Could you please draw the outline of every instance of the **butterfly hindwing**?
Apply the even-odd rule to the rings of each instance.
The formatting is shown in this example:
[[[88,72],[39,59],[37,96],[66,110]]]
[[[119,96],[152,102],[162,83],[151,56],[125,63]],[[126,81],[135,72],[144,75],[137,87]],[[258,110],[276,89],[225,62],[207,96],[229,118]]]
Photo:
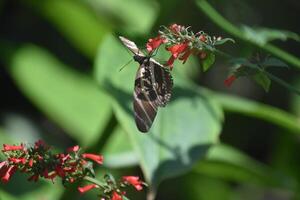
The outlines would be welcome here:
[[[171,97],[171,92],[173,84],[172,78],[170,72],[165,68],[158,63],[152,60],[154,59],[145,58],[143,63],[140,66],[137,72],[136,76],[134,92],[134,105],[135,119],[138,129],[142,132],[147,132],[150,128],[153,122],[157,112],[158,107],[165,106],[169,101]]]

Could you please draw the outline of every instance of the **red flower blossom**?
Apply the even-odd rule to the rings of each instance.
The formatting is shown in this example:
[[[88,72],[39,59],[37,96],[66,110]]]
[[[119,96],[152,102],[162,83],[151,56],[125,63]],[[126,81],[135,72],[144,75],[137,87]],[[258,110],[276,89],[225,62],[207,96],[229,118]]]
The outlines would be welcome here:
[[[6,168],[7,169],[5,173],[4,171],[4,176],[2,176],[1,180],[3,183],[7,183],[12,175],[14,174],[17,169],[17,167],[13,165]]]
[[[84,158],[87,158],[92,160],[99,164],[103,164],[103,156],[101,155],[92,154],[88,153],[86,153],[82,154],[83,159]]]
[[[179,43],[181,44],[177,44],[172,46],[166,49],[169,51],[170,51],[173,56],[173,57],[177,58],[178,57],[180,53],[184,52],[188,47],[188,43]]]
[[[207,39],[205,35],[204,36],[203,34],[199,36],[199,40],[203,42],[206,42]]]
[[[42,140],[39,140],[35,142],[35,144],[34,148],[37,149],[41,147],[43,148],[47,148],[47,147],[46,143]]]
[[[11,145],[3,144],[3,151],[2,149],[3,152],[10,151],[24,150],[24,145],[22,144],[18,146],[14,145]]]
[[[177,33],[181,32],[185,27],[180,25],[175,24],[171,24],[169,27],[169,28],[172,32]]]
[[[33,166],[33,162],[34,162],[32,158],[31,158],[28,163],[28,164],[31,168]]]
[[[112,195],[111,200],[122,200],[123,199],[122,196],[117,193],[118,192],[113,191]]]
[[[183,61],[183,63],[184,65],[190,55],[192,54],[192,50],[189,50],[185,51],[185,52],[179,59]]]
[[[123,181],[126,183],[128,183],[135,187],[138,191],[142,190],[143,188],[143,182],[139,180],[139,177],[135,176],[123,176]]]
[[[232,75],[228,77],[224,82],[224,84],[228,87],[230,87],[234,81],[235,81],[237,77],[234,75]]]
[[[59,166],[56,166],[55,169],[56,173],[61,177],[63,177],[61,178],[65,177],[65,173],[63,169]]]
[[[158,36],[154,38],[150,38],[147,43],[146,46],[146,47],[149,53],[150,52],[151,52],[159,47],[161,44],[166,42],[166,39],[165,39],[160,36]]]
[[[83,187],[78,187],[78,191],[82,194],[94,188],[99,187],[95,184],[90,184],[88,185],[87,185]]]
[[[37,182],[39,178],[39,175],[33,175],[27,179],[29,180],[27,181],[32,181]]]
[[[67,149],[67,151],[68,153],[72,152],[76,152],[81,148],[77,145],[72,147],[71,147]]]
[[[171,70],[173,68],[173,64],[176,58],[172,55],[171,55],[169,59],[165,65],[170,67]]]
[[[26,159],[24,158],[8,158],[8,160],[16,164],[20,163],[25,164],[26,163]]]

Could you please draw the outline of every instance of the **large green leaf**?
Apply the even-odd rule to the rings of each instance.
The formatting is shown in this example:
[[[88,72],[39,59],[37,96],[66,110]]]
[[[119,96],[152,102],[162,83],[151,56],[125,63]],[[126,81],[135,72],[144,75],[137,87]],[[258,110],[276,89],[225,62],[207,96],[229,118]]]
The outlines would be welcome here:
[[[39,10],[41,14],[47,18],[50,22],[54,24],[59,31],[78,49],[91,59],[95,56],[97,48],[100,42],[104,35],[108,32],[110,28],[109,23],[102,19],[97,19],[92,10],[87,8],[83,3],[79,1],[61,0],[47,0],[39,1],[29,0]]]
[[[296,33],[289,31],[283,30],[279,30],[267,28],[253,28],[245,25],[241,27],[245,38],[259,45],[263,45],[270,41],[278,39],[284,41],[290,38],[291,39],[293,39],[297,41],[300,41],[300,37]]]
[[[127,0],[125,4],[123,0],[83,0],[81,1],[86,2],[94,9],[96,14],[97,14],[102,18],[110,19],[110,22],[116,26],[120,30],[124,31],[128,34],[145,34],[150,32],[153,25],[156,19],[158,12],[158,5],[154,1],[142,0]]]
[[[104,165],[111,168],[113,167],[117,168],[121,167],[125,167],[138,165],[138,158],[132,147],[131,143],[127,142],[123,142],[127,140],[127,135],[125,131],[124,131],[119,125],[111,135],[106,143],[102,152],[105,158]]]
[[[99,136],[104,128],[111,113],[110,105],[108,97],[102,92],[97,87],[91,78],[73,70],[65,66],[49,53],[39,47],[33,46],[25,46],[19,50],[13,55],[10,70],[12,76],[24,94],[42,111],[50,118],[64,129],[68,133],[78,140],[81,144],[86,145],[94,142]]]
[[[119,68],[130,59],[126,51],[121,43],[111,36],[106,39],[101,46],[96,63],[96,76],[98,81],[114,98],[113,108],[121,125],[127,133],[139,157],[142,169],[146,178],[155,188],[163,179],[180,174],[190,169],[195,162],[203,157],[206,151],[210,145],[218,141],[221,125],[222,113],[219,107],[203,89],[199,91],[189,87],[186,80],[180,78],[180,75],[174,75],[175,86],[171,102],[164,108],[159,109],[158,114],[149,133],[145,134],[140,133],[135,126],[132,108],[132,97],[135,73],[139,64],[135,63],[130,65],[119,73]]]
[[[226,145],[216,145],[210,149],[206,156],[204,160],[199,162],[194,168],[193,172],[207,175],[213,177],[236,182],[267,186],[272,187],[279,187],[287,189],[295,189],[296,183],[294,179],[284,174],[272,169],[264,164],[258,162],[250,158],[250,157],[235,149]]]

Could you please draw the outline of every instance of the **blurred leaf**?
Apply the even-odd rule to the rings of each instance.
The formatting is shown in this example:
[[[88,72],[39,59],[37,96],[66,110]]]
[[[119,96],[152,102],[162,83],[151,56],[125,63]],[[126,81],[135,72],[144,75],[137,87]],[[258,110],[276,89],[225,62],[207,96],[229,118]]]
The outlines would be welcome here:
[[[263,88],[267,93],[269,90],[271,85],[271,81],[269,77],[265,74],[263,72],[259,72],[253,76],[253,78],[259,85],[263,87]]]
[[[50,22],[54,24],[61,33],[77,48],[89,58],[93,59],[96,54],[98,46],[104,35],[110,30],[110,26],[106,21],[98,19],[96,17],[91,10],[87,8],[84,4],[79,1],[65,0],[48,0],[38,1],[30,0],[31,3],[37,7],[42,15],[44,15]]]
[[[259,45],[263,45],[270,41],[278,39],[284,41],[288,39],[292,39],[298,41],[300,41],[300,36],[295,33],[289,31],[272,29],[266,28],[254,28],[247,26],[243,25],[245,26],[242,26],[242,30],[244,34],[245,38]]]
[[[135,150],[139,157],[140,163],[146,179],[155,187],[164,179],[170,177],[175,176],[190,169],[194,162],[202,158],[210,145],[217,142],[220,131],[222,118],[222,113],[218,105],[204,90],[196,91],[189,87],[189,84],[178,76],[174,75],[175,86],[171,102],[164,108],[159,109],[158,114],[149,133],[145,134],[138,132],[134,120],[132,108],[132,97],[135,74],[137,70],[138,64],[134,63],[126,68],[122,72],[118,72],[119,67],[130,59],[123,45],[113,37],[108,37],[101,46],[96,63],[96,74],[97,79],[114,98],[113,108],[121,125],[126,131]],[[114,58],[118,55],[118,59]]]
[[[188,177],[190,181],[186,182],[184,187],[184,191],[186,191],[186,198],[184,199],[193,200],[232,200],[232,194],[233,192],[229,184],[222,180],[210,177],[197,173],[191,173]]]
[[[64,129],[68,133],[73,137],[77,139],[80,144],[85,145],[95,142],[102,132],[106,124],[111,112],[109,100],[105,94],[99,90],[91,78],[87,76],[72,70],[65,66],[50,54],[44,50],[35,46],[25,46],[16,52],[13,56],[10,71],[17,84],[27,97],[42,111],[50,118]]]
[[[106,143],[102,152],[105,158],[105,160],[104,165],[110,168],[114,167],[115,168],[134,166],[138,165],[139,162],[138,157],[134,151],[130,142],[123,142],[128,140],[127,134],[126,133],[119,125],[111,135]]]
[[[263,66],[268,67],[284,67],[288,68],[288,65],[282,61],[276,58],[272,57],[271,57],[269,58],[268,58],[265,60],[264,61],[262,64]]]
[[[204,72],[206,71],[214,64],[215,60],[215,54],[210,52],[211,53],[208,53],[206,58],[205,59],[200,61],[202,68]]]
[[[126,35],[139,34],[147,34],[150,32],[153,25],[156,19],[158,12],[158,5],[154,1],[142,0],[127,0],[125,4],[123,0],[81,0],[88,3],[91,7],[95,9],[95,11],[100,17],[105,18],[111,18],[110,21],[115,24],[115,25],[118,30],[122,30],[126,32]]]
[[[295,189],[296,183],[294,179],[274,170],[267,166],[254,160],[233,148],[226,145],[215,145],[214,147],[210,148],[205,160],[199,162],[195,167],[193,171],[199,173],[218,178],[221,178],[226,180],[247,183],[257,184],[266,186],[277,187],[282,187],[288,189]]]

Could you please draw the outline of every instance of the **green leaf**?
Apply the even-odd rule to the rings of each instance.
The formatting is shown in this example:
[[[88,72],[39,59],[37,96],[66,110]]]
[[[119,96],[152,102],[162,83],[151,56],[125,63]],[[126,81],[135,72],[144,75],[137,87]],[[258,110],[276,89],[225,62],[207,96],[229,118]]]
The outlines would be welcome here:
[[[207,55],[207,57],[203,60],[200,61],[202,68],[204,72],[206,71],[214,64],[215,60],[215,54],[211,52],[210,51]]]
[[[90,77],[70,69],[63,64],[50,54],[43,49],[35,46],[28,45],[16,51],[12,58],[10,72],[16,83],[25,95],[43,112],[52,120],[64,129],[68,133],[83,145],[91,144],[96,141],[104,128],[110,116],[111,111],[109,99],[103,92],[98,89],[95,83]]]
[[[269,90],[271,85],[271,81],[269,77],[263,72],[260,72],[256,74],[253,77],[253,78],[259,85],[263,87],[263,88],[267,93]]]
[[[205,160],[199,162],[194,168],[193,172],[204,174],[213,177],[231,181],[235,181],[240,183],[244,183],[267,186],[272,187],[280,187],[290,189],[295,189],[296,184],[295,179],[272,169],[269,167],[252,159],[248,156],[229,146],[225,145],[216,145],[212,148],[210,148]]]
[[[41,15],[44,15],[50,22],[54,24],[59,31],[78,49],[89,58],[93,59],[96,54],[98,46],[104,35],[109,32],[110,28],[109,23],[102,19],[97,18],[91,10],[86,5],[79,1],[61,0],[44,0],[42,1],[29,1],[40,11]]]
[[[263,45],[270,41],[278,39],[284,41],[288,39],[292,39],[298,41],[300,41],[300,38],[298,34],[294,33],[289,31],[272,29],[266,28],[254,28],[247,26],[242,26],[242,30],[244,34],[245,38],[259,45]]]
[[[262,63],[260,64],[263,65],[265,67],[282,67],[289,68],[287,64],[280,60],[276,58],[272,57],[269,58],[268,58]]]
[[[146,179],[153,187],[157,187],[160,182],[165,179],[185,172],[190,169],[195,162],[203,157],[210,145],[217,142],[220,131],[222,118],[222,112],[211,96],[208,95],[204,89],[198,91],[189,85],[187,81],[174,74],[175,86],[171,102],[164,108],[159,109],[158,114],[149,133],[145,134],[138,132],[134,120],[132,108],[132,99],[134,80],[138,65],[138,63],[133,63],[122,71],[118,72],[119,68],[130,59],[125,49],[118,40],[111,36],[107,38],[100,48],[98,57],[96,61],[96,76],[98,81],[114,98],[113,108],[118,119],[121,125],[128,134],[130,140],[139,158],[140,163]],[[114,59],[117,54],[119,59]]]
[[[88,4],[95,9],[97,14],[102,18],[109,19],[113,23],[119,31],[125,31],[126,35],[141,34],[147,34],[150,32],[153,25],[157,17],[158,11],[158,5],[154,1],[140,0],[127,0],[125,4],[123,0],[83,0]]]
[[[105,160],[104,165],[110,168],[116,168],[134,166],[138,165],[139,160],[137,155],[134,151],[132,145],[128,142],[123,142],[127,140],[128,140],[126,132],[125,132],[119,125],[111,135],[106,143],[102,152],[105,158]]]

